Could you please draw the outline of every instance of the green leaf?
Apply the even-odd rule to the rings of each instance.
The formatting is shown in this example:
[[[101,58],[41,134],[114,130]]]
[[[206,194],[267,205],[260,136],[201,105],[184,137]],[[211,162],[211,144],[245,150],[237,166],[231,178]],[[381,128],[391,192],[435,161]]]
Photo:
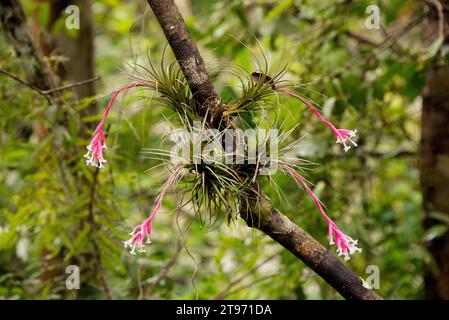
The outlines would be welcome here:
[[[438,224],[438,225],[433,226],[427,230],[424,234],[422,238],[425,241],[430,241],[437,238],[441,236],[447,232],[449,228],[447,225],[442,224]]]
[[[427,49],[427,52],[425,56],[428,59],[433,58],[437,53],[441,47],[444,41],[444,37],[443,36],[439,36]]]

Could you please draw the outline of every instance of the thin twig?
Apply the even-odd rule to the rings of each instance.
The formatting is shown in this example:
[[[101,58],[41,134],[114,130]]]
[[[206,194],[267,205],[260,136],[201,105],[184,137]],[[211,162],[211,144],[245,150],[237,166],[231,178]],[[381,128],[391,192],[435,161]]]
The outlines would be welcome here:
[[[181,251],[184,246],[184,241],[180,240],[179,240],[176,247],[175,251],[172,257],[161,270],[157,276],[154,282],[151,283],[147,289],[147,296],[151,296],[154,292],[155,289],[159,284],[167,275],[170,270],[176,262]]]
[[[101,78],[100,76],[76,82],[62,86],[46,90],[42,90],[33,84],[1,68],[0,69],[0,73],[1,73],[26,86],[46,98],[47,102],[50,104],[52,104],[51,98],[50,98],[53,93],[69,89],[100,80]]]
[[[437,11],[438,15],[438,33],[439,37],[444,37],[444,18],[443,7],[439,0],[431,0],[435,7]]]
[[[370,38],[364,36],[360,34],[354,32],[350,30],[347,30],[345,33],[347,36],[353,39],[362,44],[367,44],[376,47],[380,46],[383,43],[374,40]]]
[[[22,79],[15,75],[1,68],[0,69],[0,73],[1,73],[24,85],[28,87],[39,94],[40,95],[42,95],[46,99],[49,104],[52,104],[52,102],[48,95],[42,90],[37,87],[33,84],[23,79]]]
[[[271,255],[257,264],[255,266],[239,277],[229,282],[225,289],[220,292],[211,299],[216,300],[221,300],[229,294],[227,292],[234,286],[243,280],[243,279],[252,274],[261,267],[272,259],[280,254],[280,252],[276,252],[276,253]]]
[[[272,275],[265,276],[258,279],[247,284],[230,291],[224,295],[223,296],[221,299],[224,299],[229,296],[245,289],[247,289],[253,286],[262,282],[270,279],[274,277],[279,276],[279,274],[270,274]]]
[[[62,86],[48,90],[45,90],[41,92],[45,94],[50,94],[56,92],[69,89],[93,82],[95,82],[101,79],[101,76],[96,76],[96,77],[89,79],[84,80],[76,82]]]

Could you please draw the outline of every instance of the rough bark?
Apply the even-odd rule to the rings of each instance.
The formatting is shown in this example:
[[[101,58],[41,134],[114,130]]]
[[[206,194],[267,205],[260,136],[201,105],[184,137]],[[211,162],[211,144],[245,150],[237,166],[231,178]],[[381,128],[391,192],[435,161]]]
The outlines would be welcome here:
[[[363,287],[361,280],[336,257],[332,254],[307,233],[274,208],[270,200],[264,196],[260,196],[252,201],[241,201],[240,215],[247,223],[249,227],[253,227],[262,231],[298,257],[310,267],[345,298],[350,299],[377,300],[382,299],[376,293]],[[186,27],[183,19],[172,0],[147,0],[152,8],[187,79],[198,103],[203,104],[209,101],[215,101],[211,106],[206,104],[206,107],[215,108],[221,104],[212,83],[208,77],[204,63],[194,42]]]
[[[208,109],[210,117],[210,121],[213,126],[216,119],[218,119],[224,110],[225,105],[221,102],[209,77],[203,60],[195,43],[191,36],[177,7],[172,0],[168,1],[153,1],[149,0],[148,2],[152,9],[158,21],[189,84],[191,91],[195,98],[196,103],[203,107],[203,115]]]
[[[427,83],[423,98],[422,122],[421,161],[421,180],[423,196],[424,220],[424,228],[428,229],[435,225],[445,223],[434,218],[433,213],[443,214],[449,216],[449,204],[448,200],[449,190],[449,132],[447,128],[449,121],[449,66],[431,68],[427,73],[426,78]],[[428,266],[425,271],[425,283],[426,299],[449,299],[449,231],[444,234],[428,242],[426,246],[436,262],[437,270]]]
[[[448,200],[449,190],[449,132],[447,127],[449,122],[449,65],[436,58],[434,63],[426,73],[426,83],[423,93],[422,120],[422,131],[420,163],[424,215],[423,226],[425,231],[436,225],[446,223],[436,216],[449,217],[449,204]],[[449,299],[449,232],[447,231],[425,244],[434,261],[434,265],[427,265],[424,272],[425,294],[426,299]],[[433,1],[426,1],[430,9],[426,29],[426,37],[425,41],[429,46],[441,32],[441,28],[444,24],[441,18],[446,17],[446,29],[449,21],[449,16],[446,11],[444,16],[440,10],[449,7],[449,0],[437,2]]]

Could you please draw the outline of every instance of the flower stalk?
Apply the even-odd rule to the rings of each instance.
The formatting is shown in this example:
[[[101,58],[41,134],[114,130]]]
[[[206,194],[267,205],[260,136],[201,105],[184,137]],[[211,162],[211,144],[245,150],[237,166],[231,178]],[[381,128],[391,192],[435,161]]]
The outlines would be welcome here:
[[[318,109],[308,102],[302,97],[298,94],[294,92],[284,88],[275,88],[276,91],[282,93],[286,94],[299,100],[307,107],[323,122],[330,128],[337,139],[336,143],[342,144],[345,152],[351,149],[351,143],[355,147],[357,147],[357,143],[352,139],[356,136],[357,130],[338,129],[320,113]]]
[[[318,197],[314,193],[308,185],[304,178],[299,175],[295,170],[289,166],[284,166],[285,170],[287,170],[290,175],[304,187],[309,195],[312,199],[319,210],[328,223],[328,231],[329,241],[330,245],[336,244],[337,248],[337,253],[339,256],[343,256],[345,261],[349,260],[351,255],[357,252],[361,252],[361,249],[357,247],[358,241],[353,239],[349,236],[343,233],[332,220],[325,212]]]
[[[130,234],[131,237],[126,241],[123,242],[125,247],[130,249],[130,254],[134,255],[136,254],[135,250],[138,249],[138,252],[142,253],[145,252],[145,244],[150,244],[151,242],[150,236],[152,231],[151,227],[151,223],[155,215],[160,208],[164,197],[165,197],[166,193],[170,187],[177,180],[179,173],[183,167],[182,165],[178,165],[170,176],[166,181],[163,187],[161,192],[156,200],[156,204],[154,208],[151,212],[148,218],[142,223],[138,225],[133,228]]]
[[[104,168],[103,164],[107,162],[104,158],[103,150],[107,149],[106,138],[103,129],[104,124],[106,120],[110,110],[117,97],[121,92],[131,88],[143,86],[148,87],[156,88],[157,86],[156,82],[146,81],[136,81],[138,82],[133,82],[124,86],[114,90],[111,95],[111,98],[103,115],[102,119],[94,131],[94,133],[90,143],[87,147],[88,152],[84,156],[86,159],[86,164],[89,165],[100,168]]]

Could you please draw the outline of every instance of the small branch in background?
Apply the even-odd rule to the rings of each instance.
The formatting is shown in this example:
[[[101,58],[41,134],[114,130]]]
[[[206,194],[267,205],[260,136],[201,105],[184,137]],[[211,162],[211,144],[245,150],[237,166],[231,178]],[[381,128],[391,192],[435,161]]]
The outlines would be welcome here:
[[[265,281],[273,278],[277,276],[280,276],[280,274],[270,274],[272,275],[265,276],[258,279],[252,282],[237,288],[224,294],[221,298],[222,299],[224,299],[229,296],[238,292],[249,288],[255,285]]]
[[[27,87],[41,95],[46,99],[49,104],[52,104],[52,102],[48,95],[42,90],[38,88],[38,87],[27,81],[18,77],[11,73],[1,68],[0,69],[0,73],[5,75]]]
[[[184,246],[184,241],[180,240],[177,243],[175,251],[172,257],[165,265],[160,271],[158,275],[156,277],[155,281],[151,283],[145,291],[146,291],[146,296],[151,296],[154,292],[156,288],[159,284],[168,274],[171,268],[173,267],[177,260],[181,251]]]
[[[423,15],[418,16],[410,21],[407,25],[405,25],[403,29],[402,29],[396,33],[391,35],[384,39],[380,46],[381,47],[386,48],[390,46],[413,29],[416,26],[422,22],[426,17],[427,16],[423,14]]]
[[[96,77],[89,79],[84,80],[76,82],[62,86],[58,87],[48,90],[44,90],[43,93],[46,94],[50,94],[59,91],[70,89],[87,84],[93,82],[95,82],[101,80],[101,76],[96,76]]]
[[[444,18],[443,7],[439,0],[432,0],[437,10],[438,16],[438,33],[439,37],[444,38]]]
[[[42,90],[30,82],[19,77],[1,68],[0,69],[0,73],[5,75],[18,82],[25,86],[29,87],[31,89],[41,95],[46,99],[49,104],[53,104],[52,103],[51,97],[53,93],[74,88],[83,85],[100,80],[101,79],[100,75],[94,78],[88,79],[73,83],[58,87],[46,90]]]
[[[42,90],[37,87],[32,83],[20,78],[19,77],[4,69],[0,68],[0,73],[1,73],[22,84],[27,87],[36,92],[45,98],[49,104],[53,104],[52,103],[51,97],[53,93],[74,88],[93,82],[100,80],[102,78],[99,76],[93,78],[80,81],[72,83],[62,86],[46,90]]]
[[[448,7],[443,7],[442,3],[438,0],[424,0],[424,1],[427,5],[428,6],[435,9],[437,13],[438,17],[438,36],[443,37],[444,37],[444,28],[445,16],[444,11],[449,9]],[[449,19],[448,22],[446,23],[449,23]]]
[[[345,32],[347,36],[355,40],[361,44],[367,44],[372,46],[377,47],[381,46],[382,43],[366,37],[364,36],[349,30],[348,30]]]
[[[226,287],[212,298],[214,300],[221,300],[228,296],[230,291],[232,288],[234,286],[240,282],[247,277],[253,274],[261,267],[267,263],[280,254],[280,252],[276,252],[263,260],[256,265],[245,273],[239,277],[229,282]]]

